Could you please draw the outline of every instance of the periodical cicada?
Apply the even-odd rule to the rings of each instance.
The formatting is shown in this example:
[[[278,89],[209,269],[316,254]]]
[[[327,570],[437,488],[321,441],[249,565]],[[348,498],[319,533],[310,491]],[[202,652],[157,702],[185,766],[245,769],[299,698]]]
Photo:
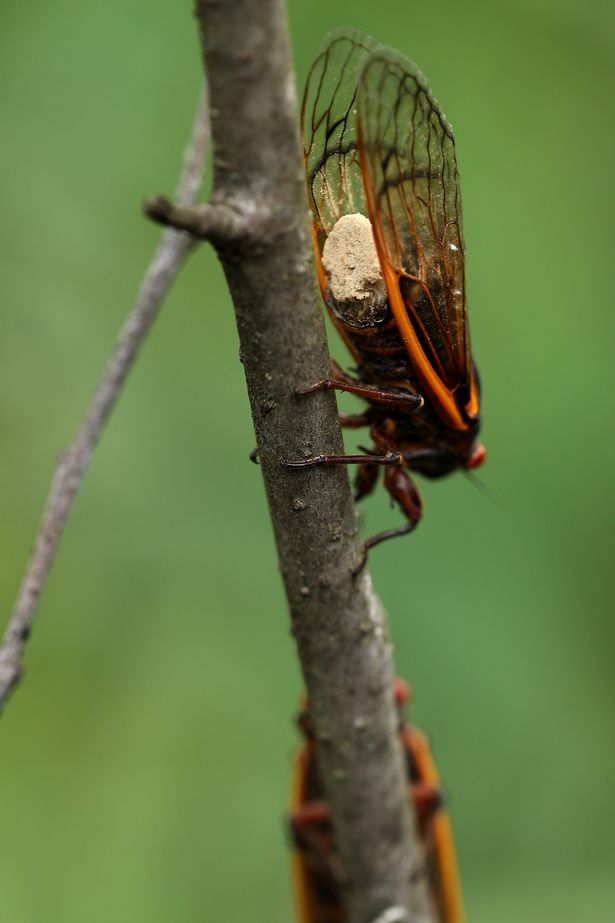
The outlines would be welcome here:
[[[294,845],[293,866],[295,896],[300,923],[345,923],[341,891],[341,861],[334,842],[328,806],[324,798],[317,762],[317,745],[308,708],[306,704],[299,715],[298,724],[304,735],[304,745],[297,756],[291,798],[290,827]],[[439,776],[424,733],[405,721],[403,709],[410,696],[409,686],[399,678],[395,684],[394,693],[399,715],[398,729],[405,755],[409,797],[414,807],[424,855],[419,874],[425,874],[439,923],[463,923],[463,916],[460,883],[450,821],[443,800]]]
[[[425,77],[411,61],[360,32],[346,30],[333,32],[325,41],[311,69],[303,99],[302,120],[308,192],[320,288],[330,316],[354,360],[356,376],[350,376],[333,362],[332,377],[301,389],[302,394],[331,388],[364,397],[368,405],[364,414],[341,415],[341,424],[348,427],[369,426],[373,447],[363,455],[317,456],[288,463],[292,465],[358,464],[357,499],[373,491],[380,466],[384,466],[384,485],[407,519],[403,525],[380,533],[366,542],[366,549],[385,539],[410,532],[422,517],[422,501],[408,470],[436,479],[457,469],[475,469],[485,460],[485,448],[478,442],[480,390],[478,373],[471,354],[465,294],[465,263],[459,180],[452,129],[429,90]]]

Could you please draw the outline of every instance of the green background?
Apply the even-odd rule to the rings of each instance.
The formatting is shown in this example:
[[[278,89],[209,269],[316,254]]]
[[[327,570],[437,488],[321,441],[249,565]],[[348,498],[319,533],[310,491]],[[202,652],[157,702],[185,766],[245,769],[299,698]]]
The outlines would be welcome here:
[[[391,616],[398,670],[415,688],[414,715],[432,739],[452,807],[471,923],[615,920],[613,621],[613,178],[614,7],[601,2],[394,2],[290,1],[289,12],[299,85],[324,34],[336,25],[358,26],[417,60],[455,127],[463,190],[473,342],[482,373],[488,463],[480,474],[495,501],[460,476],[421,485],[427,512],[417,534],[374,551],[371,570]],[[293,919],[283,822],[295,734],[291,718],[301,689],[258,469],[247,462],[253,439],[230,301],[214,254],[203,246],[175,285],[88,474],[49,584],[27,656],[27,677],[0,722],[0,895],[6,923],[285,921]],[[6,615],[15,596],[58,451],[71,438],[160,233],[139,216],[144,195],[172,191],[200,85],[199,53],[189,4],[149,2],[22,4],[3,1],[0,33],[1,177],[0,510],[0,593]],[[365,532],[399,521],[380,491],[363,509]]]

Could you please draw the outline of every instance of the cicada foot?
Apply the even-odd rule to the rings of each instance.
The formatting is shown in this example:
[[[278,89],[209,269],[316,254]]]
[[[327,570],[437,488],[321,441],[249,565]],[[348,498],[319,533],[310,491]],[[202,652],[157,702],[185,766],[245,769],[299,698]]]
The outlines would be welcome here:
[[[351,573],[354,578],[358,577],[364,569],[367,563],[369,551],[374,547],[384,541],[397,537],[408,534],[413,530],[415,524],[407,523],[402,526],[382,531],[378,533],[364,542],[361,547],[361,556],[358,565],[353,569]]]

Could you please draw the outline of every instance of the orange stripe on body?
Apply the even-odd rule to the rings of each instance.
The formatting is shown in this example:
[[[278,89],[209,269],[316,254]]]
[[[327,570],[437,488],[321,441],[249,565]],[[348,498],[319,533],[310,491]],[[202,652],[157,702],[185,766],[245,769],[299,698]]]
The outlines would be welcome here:
[[[328,283],[326,274],[322,263],[322,259],[315,225],[312,222],[311,229],[314,249],[316,260],[316,264],[319,283],[323,297],[325,299],[328,288]]]
[[[479,399],[478,390],[474,370],[472,367],[471,372],[470,399],[466,406],[466,410],[469,416],[475,418],[479,415]]]
[[[433,819],[433,834],[438,866],[441,873],[442,900],[445,916],[445,923],[464,923],[460,878],[458,868],[450,819],[447,811],[440,809]],[[403,734],[415,760],[420,779],[440,787],[440,778],[425,735],[413,726],[404,728]]]
[[[399,275],[391,266],[378,241],[379,234],[375,234],[380,256],[381,265],[391,308],[401,335],[423,386],[435,408],[445,423],[457,430],[468,430],[468,425],[463,419],[455,401],[453,394],[442,381],[427,358],[408,315],[399,287]]]
[[[293,884],[293,889],[298,918],[301,923],[314,923],[314,918],[305,859],[295,843],[291,857],[291,872]],[[293,813],[303,805],[305,797],[306,777],[307,766],[309,757],[308,750],[310,744],[305,744],[298,753],[295,762],[291,795],[291,813]]]

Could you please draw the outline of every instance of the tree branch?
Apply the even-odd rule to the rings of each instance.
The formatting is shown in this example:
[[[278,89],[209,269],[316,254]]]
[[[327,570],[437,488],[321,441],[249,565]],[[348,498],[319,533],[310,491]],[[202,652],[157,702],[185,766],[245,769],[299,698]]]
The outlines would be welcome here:
[[[63,452],[54,475],[33,551],[0,650],[0,711],[21,678],[24,649],[36,615],[38,603],[81,482],[102,431],[119,397],[123,385],[145,338],[157,315],[165,295],[194,244],[194,239],[185,233],[169,229],[164,233],[144,278],[135,304],[127,319],[73,443]],[[186,208],[195,202],[201,183],[204,162],[209,143],[209,118],[207,94],[205,90],[197,112],[176,193],[178,203]]]
[[[296,391],[328,376],[330,368],[320,301],[316,290],[295,97],[283,0],[196,0],[205,64],[212,97],[212,134],[214,142],[214,189],[210,206],[187,211],[158,198],[145,207],[150,215],[212,240],[218,251],[233,298],[261,466],[292,622],[319,744],[319,760],[345,874],[345,901],[350,923],[372,923],[378,920],[429,921],[432,917],[416,833],[410,816],[406,780],[392,696],[393,667],[384,614],[367,572],[353,576],[362,556],[347,472],[341,468],[288,469],[285,460],[323,453],[341,454],[343,448],[334,395],[330,391],[297,398]],[[222,209],[233,216],[232,233],[220,218]]]
[[[258,240],[261,233],[266,233],[266,222],[267,216],[261,213],[245,214],[223,203],[216,204],[210,203],[189,207],[175,204],[162,195],[144,202],[144,215],[160,224],[190,233],[196,239],[209,241],[217,247],[233,246],[240,241],[245,242],[249,239]]]

